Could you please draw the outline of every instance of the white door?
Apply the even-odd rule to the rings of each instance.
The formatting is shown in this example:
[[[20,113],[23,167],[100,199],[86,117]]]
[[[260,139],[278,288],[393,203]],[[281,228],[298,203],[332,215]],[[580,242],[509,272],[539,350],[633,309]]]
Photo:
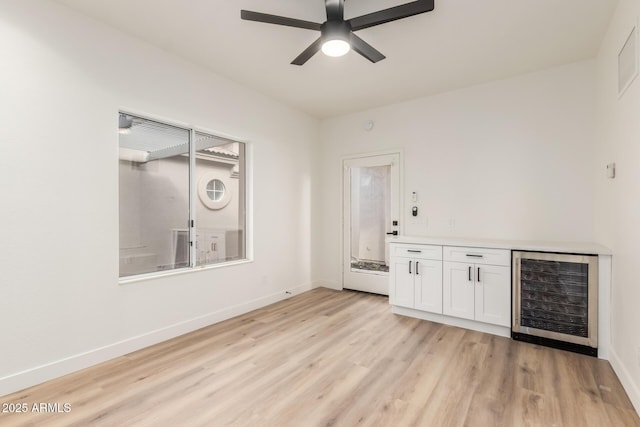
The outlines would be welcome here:
[[[511,323],[511,271],[510,267],[486,265],[475,265],[476,280],[475,303],[475,319],[484,322],[509,327]]]
[[[345,160],[343,172],[343,225],[343,288],[388,295],[389,291],[389,254],[388,245],[385,241],[386,237],[394,231],[399,233],[400,153],[367,156]]]
[[[474,277],[473,264],[445,261],[443,264],[443,314],[474,320],[474,295]]]

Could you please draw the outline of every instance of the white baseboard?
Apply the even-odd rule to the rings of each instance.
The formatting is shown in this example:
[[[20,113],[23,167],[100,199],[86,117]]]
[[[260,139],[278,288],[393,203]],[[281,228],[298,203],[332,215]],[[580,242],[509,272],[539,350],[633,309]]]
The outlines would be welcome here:
[[[220,310],[178,323],[121,341],[55,361],[4,377],[0,379],[0,396],[4,396],[24,389],[95,365],[132,352],[176,337],[213,324],[229,319],[307,291],[312,290],[312,284],[308,283]]]
[[[284,298],[279,299],[274,301],[264,305],[266,305],[300,294],[311,290],[314,288],[312,283],[308,283],[306,284],[300,285],[293,288],[286,289],[284,292],[285,294]],[[272,294],[274,295],[265,298],[275,297],[279,294]],[[251,309],[250,311],[255,309]]]
[[[322,279],[311,282],[313,283],[312,284],[312,288],[324,287],[325,288],[337,290],[343,290],[342,286],[340,283]]]
[[[458,327],[491,334],[506,337],[510,337],[511,331],[510,327],[506,327],[479,322],[440,314],[427,312],[398,306],[391,306],[392,313],[407,316]]]
[[[629,372],[619,358],[615,350],[612,345],[609,353],[610,356],[609,361],[624,388],[636,411],[640,416],[640,388],[638,384],[636,384]]]

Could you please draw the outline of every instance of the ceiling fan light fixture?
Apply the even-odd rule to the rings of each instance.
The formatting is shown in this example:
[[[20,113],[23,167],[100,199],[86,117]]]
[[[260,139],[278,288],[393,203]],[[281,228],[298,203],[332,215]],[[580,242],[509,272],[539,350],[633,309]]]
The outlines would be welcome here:
[[[346,54],[351,50],[351,46],[347,41],[340,39],[334,39],[332,40],[328,40],[322,44],[322,52],[326,55],[332,57],[338,57],[342,56]]]
[[[324,54],[331,57],[339,57],[348,53],[351,49],[351,27],[346,21],[328,21],[321,25],[321,40],[322,44],[321,49]]]

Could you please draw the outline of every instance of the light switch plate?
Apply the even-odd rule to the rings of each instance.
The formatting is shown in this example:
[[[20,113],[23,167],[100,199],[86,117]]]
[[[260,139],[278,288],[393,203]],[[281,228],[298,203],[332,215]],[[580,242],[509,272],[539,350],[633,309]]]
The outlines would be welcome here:
[[[616,178],[615,177],[615,163],[610,163],[606,165],[607,174],[607,178],[612,179]]]

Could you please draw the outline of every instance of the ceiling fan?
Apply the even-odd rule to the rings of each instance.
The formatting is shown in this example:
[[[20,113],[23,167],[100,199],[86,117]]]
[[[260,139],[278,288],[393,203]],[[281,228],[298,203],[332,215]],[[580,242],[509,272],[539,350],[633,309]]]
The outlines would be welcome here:
[[[286,17],[245,10],[241,10],[241,19],[319,31],[321,36],[290,63],[301,66],[320,50],[328,56],[342,56],[352,49],[373,63],[386,59],[384,55],[353,33],[356,31],[419,14],[432,11],[434,7],[434,0],[419,0],[375,12],[346,20],[344,18],[344,0],[325,0],[327,20],[323,24]]]

